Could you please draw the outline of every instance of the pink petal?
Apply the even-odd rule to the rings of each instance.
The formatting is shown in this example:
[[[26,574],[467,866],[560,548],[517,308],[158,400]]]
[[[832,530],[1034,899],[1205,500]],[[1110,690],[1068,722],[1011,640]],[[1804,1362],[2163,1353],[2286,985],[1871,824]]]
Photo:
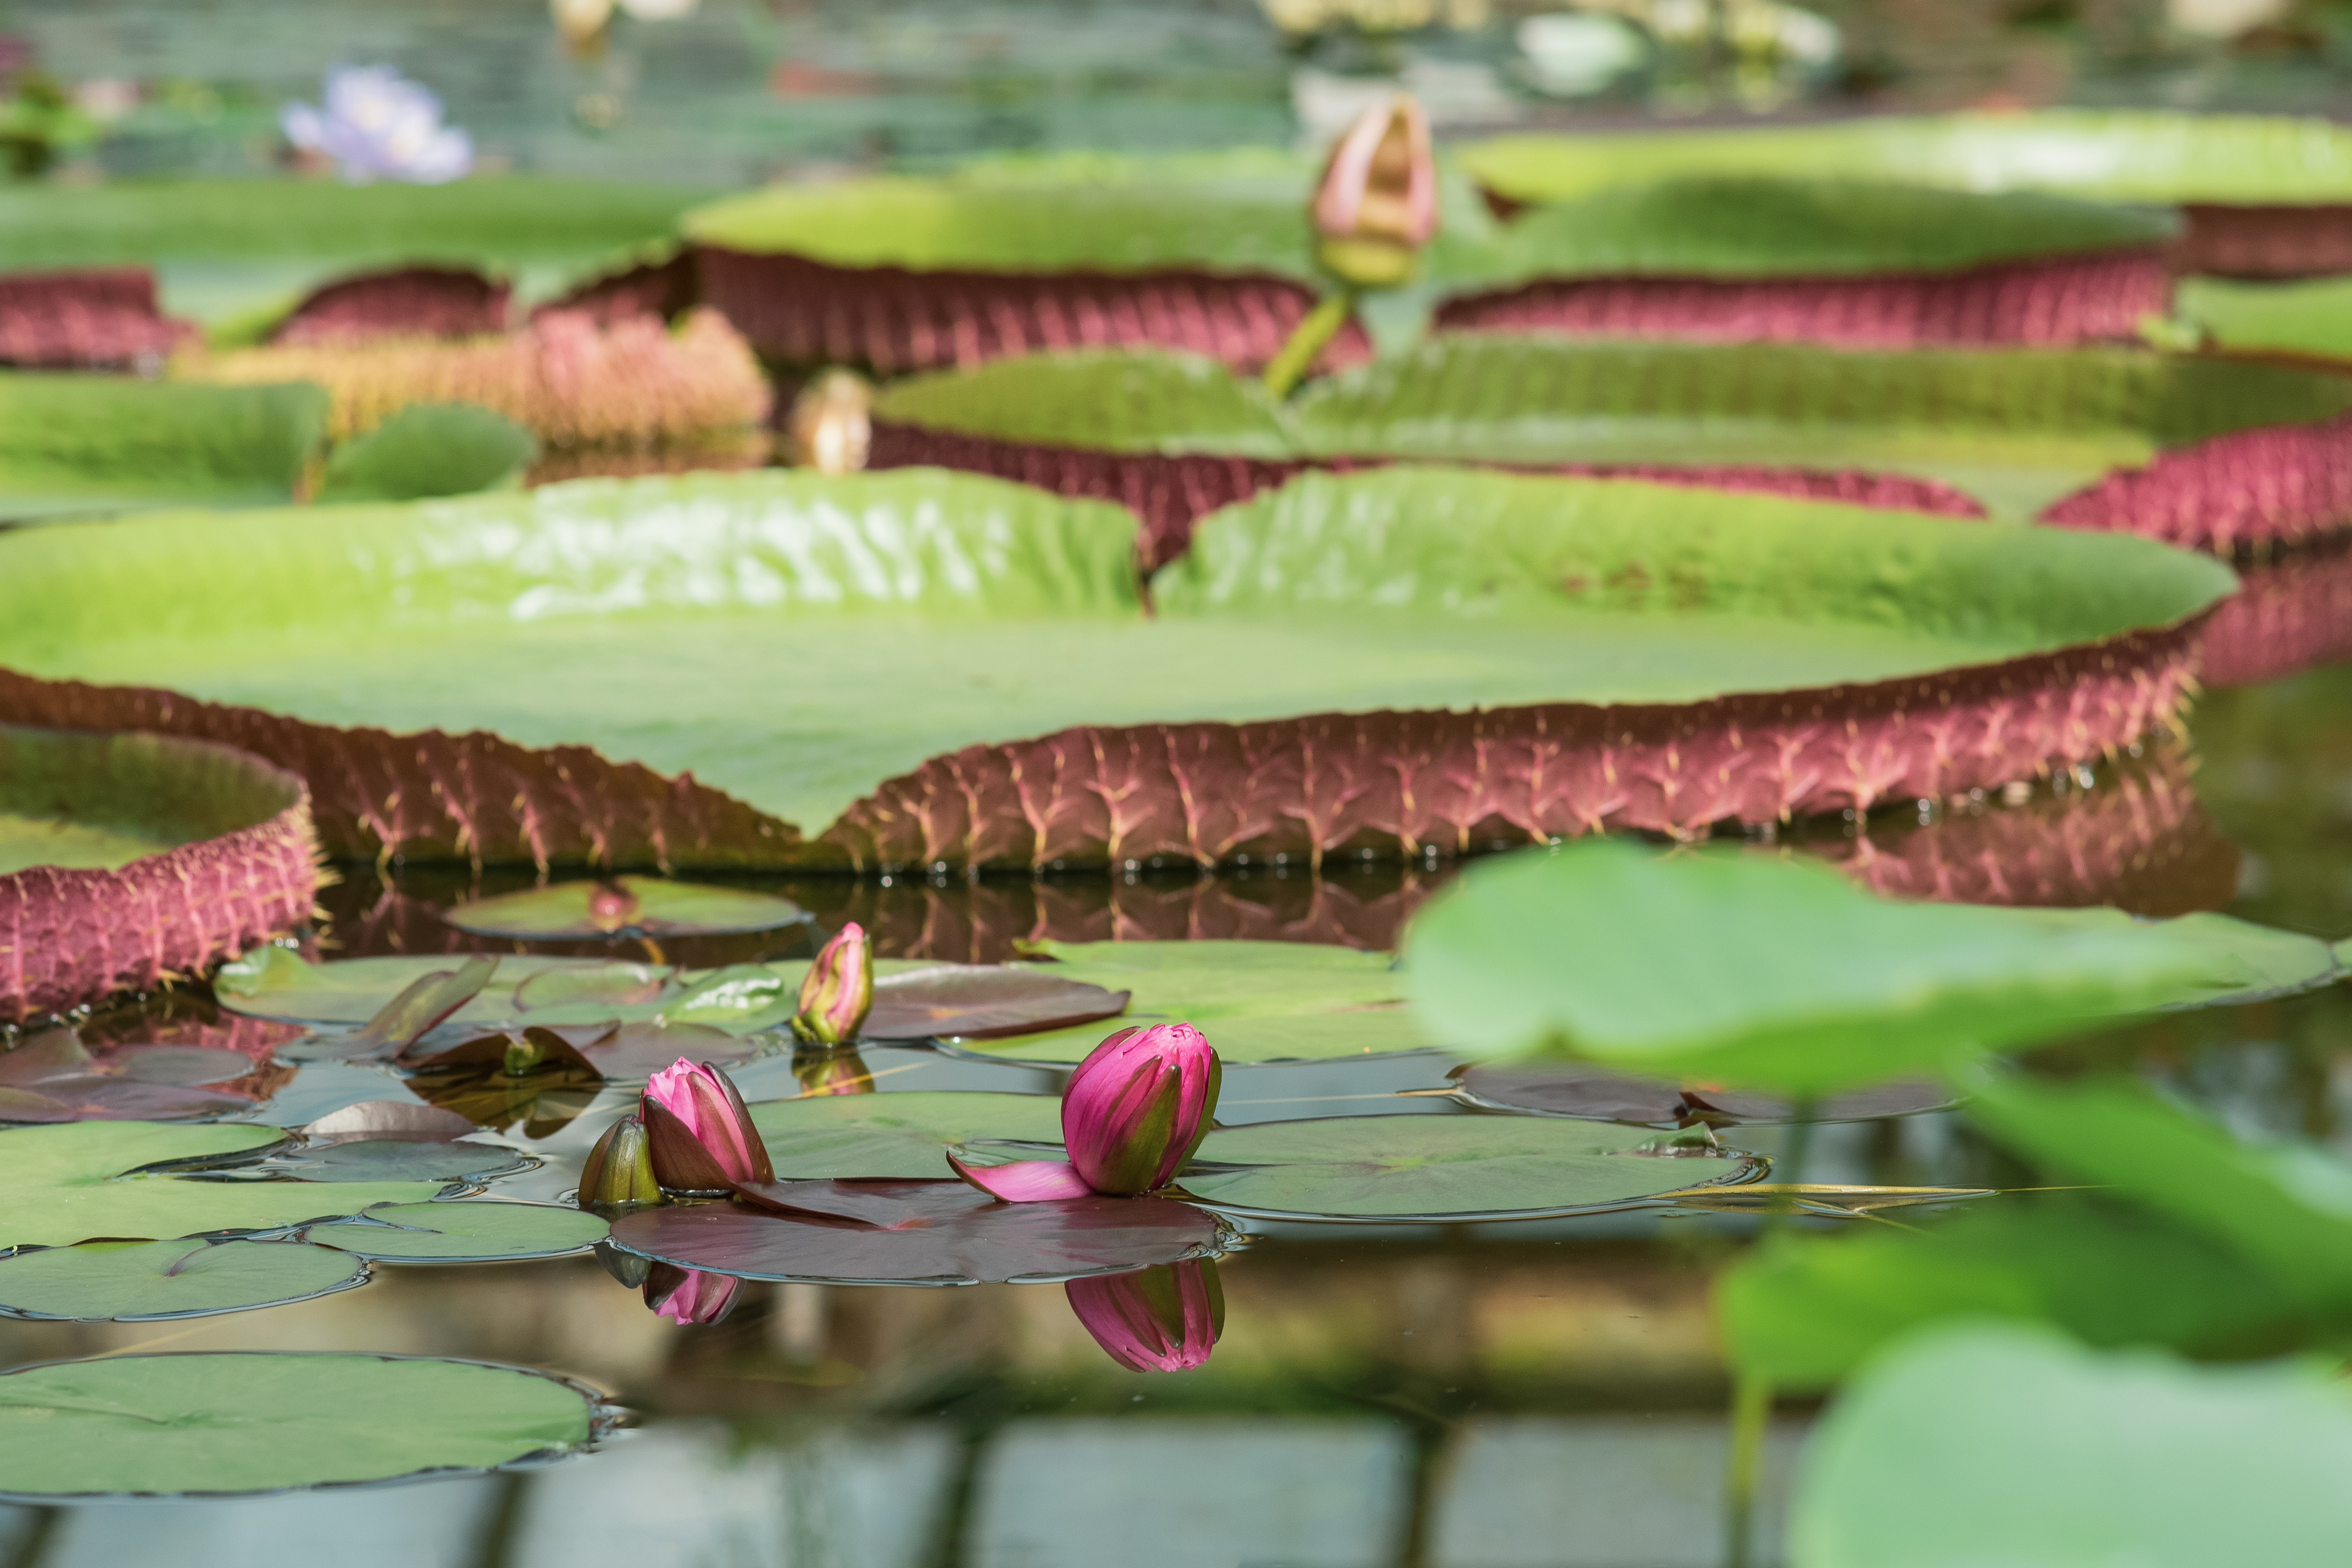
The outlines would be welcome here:
[[[950,1152],[946,1156],[952,1169],[968,1183],[1008,1204],[1092,1196],[1094,1191],[1067,1161],[1023,1161],[991,1166],[969,1165]]]

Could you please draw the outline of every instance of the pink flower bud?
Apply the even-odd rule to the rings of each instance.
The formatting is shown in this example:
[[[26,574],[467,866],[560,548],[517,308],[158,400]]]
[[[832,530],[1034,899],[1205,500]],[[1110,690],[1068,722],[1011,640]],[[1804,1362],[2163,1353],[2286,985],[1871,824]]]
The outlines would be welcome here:
[[[655,1263],[643,1287],[643,1299],[655,1312],[681,1325],[715,1323],[722,1320],[732,1306],[742,1282],[738,1277]]]
[[[853,1040],[872,1006],[874,991],[872,953],[866,931],[853,921],[824,944],[804,976],[792,1028],[798,1038],[811,1044],[839,1045]]]
[[[1062,1127],[1071,1165],[1096,1192],[1134,1194],[1157,1189],[1173,1179],[1210,1128],[1221,1082],[1221,1066],[1213,1050],[1192,1025],[1179,1023],[1119,1030],[1104,1040],[1075,1070],[1063,1097]]]
[[[591,892],[588,900],[588,912],[592,922],[598,930],[608,932],[616,931],[635,922],[640,909],[640,901],[635,894],[617,883],[599,880]]]
[[[1223,1301],[1215,1264],[1206,1259],[1151,1267],[1133,1273],[1072,1279],[1066,1283],[1066,1297],[1080,1322],[1116,1363],[1134,1372],[1188,1370],[1204,1364],[1223,1331]]]
[[[1067,1161],[1020,1161],[993,1165],[969,1164],[950,1150],[946,1156],[952,1170],[967,1183],[1006,1203],[1044,1201],[1092,1196],[1095,1191]]]
[[[1415,253],[1435,235],[1438,226],[1436,171],[1426,117],[1414,99],[1400,93],[1387,102],[1369,107],[1333,147],[1311,209],[1323,264],[1349,282],[1374,288],[1402,282],[1411,272]]]
[[[772,1183],[774,1179],[769,1153],[740,1095],[724,1071],[680,1058],[671,1067],[651,1077],[641,1102],[655,1176],[662,1187],[672,1191],[724,1192],[738,1182]]]

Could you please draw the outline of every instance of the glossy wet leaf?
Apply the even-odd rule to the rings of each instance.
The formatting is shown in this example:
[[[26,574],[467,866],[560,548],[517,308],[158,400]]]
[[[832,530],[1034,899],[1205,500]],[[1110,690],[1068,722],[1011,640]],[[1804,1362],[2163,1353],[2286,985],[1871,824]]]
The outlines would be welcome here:
[[[228,1312],[303,1300],[365,1282],[364,1265],[357,1258],[331,1249],[290,1242],[205,1242],[177,1239],[131,1244],[95,1243],[24,1252],[0,1259],[0,1313],[29,1318],[137,1321]]]
[[[2005,1194],[1907,1229],[1849,1226],[1834,1233],[1775,1234],[1721,1277],[1715,1296],[1726,1350],[1738,1369],[1792,1393],[1822,1388],[1845,1378],[1890,1342],[1929,1322],[1965,1318],[1999,1318],[2052,1326],[2094,1346],[2158,1344],[2189,1354],[2232,1357],[2294,1347],[2313,1324],[2271,1275],[2220,1242],[2100,1194]]]
[[[2303,1140],[2242,1141],[2208,1116],[2168,1101],[2144,1084],[2123,1078],[2053,1084],[2003,1073],[1972,1085],[1969,1115],[1995,1138],[2057,1179],[2094,1184],[2186,1230],[2215,1241],[2263,1270],[2297,1301],[2310,1305],[2352,1306],[2352,1163],[2324,1145]]]
[[[16,1499],[235,1493],[384,1480],[424,1472],[476,1470],[578,1448],[591,1437],[595,1412],[580,1389],[529,1369],[474,1362],[335,1352],[236,1352],[117,1356],[36,1366],[0,1374],[0,1492]]]
[[[806,912],[788,899],[740,889],[637,876],[622,876],[606,881],[582,880],[458,904],[442,914],[446,922],[469,932],[533,941],[597,940],[624,934],[665,937],[756,931],[792,926],[806,920]],[[541,983],[542,992],[554,987],[553,976]]]
[[[26,1127],[0,1131],[0,1189],[10,1196],[0,1215],[0,1247],[61,1247],[93,1238],[171,1238],[213,1232],[272,1230],[313,1219],[350,1215],[372,1204],[422,1202],[440,1191],[440,1182],[341,1183],[205,1181],[165,1174],[124,1174],[154,1163],[229,1156],[266,1148],[285,1137],[281,1129],[228,1124],[185,1126],[125,1121],[84,1121],[62,1125]]]
[[[310,1182],[482,1182],[529,1167],[529,1159],[511,1149],[478,1142],[428,1142],[407,1140],[357,1140],[335,1142],[294,1152],[277,1162],[288,1173]]]
[[[371,1207],[352,1221],[314,1226],[303,1232],[304,1239],[366,1258],[425,1262],[488,1261],[561,1256],[583,1250],[606,1236],[604,1220],[575,1209],[498,1201],[396,1204]]]
[[[979,1091],[910,1091],[866,1095],[824,1095],[755,1102],[751,1109],[779,1179],[858,1178],[935,1179],[950,1173],[944,1152],[948,1147],[980,1139],[1059,1143],[1061,1135],[1059,1096]]]
[[[1881,900],[1817,864],[1705,853],[1663,856],[1622,843],[1592,842],[1476,864],[1420,910],[1406,937],[1406,976],[1427,1028],[1465,1055],[1480,1058],[1574,1057],[1624,1069],[1786,1095],[1827,1094],[2066,1032],[2115,1015],[2211,997],[2267,977],[2229,938],[2242,931],[2248,951],[2270,953],[2269,933],[2209,917],[2188,922],[2136,922],[2114,910],[2044,911]]]
[[[52,1028],[29,1037],[0,1054],[0,1122],[47,1123],[92,1120],[169,1121],[234,1114],[253,1108],[253,1097],[234,1090],[194,1087],[238,1079],[255,1069],[254,1059],[239,1052],[206,1047],[124,1045],[90,1052],[69,1028]]]
[[[223,1006],[246,1015],[313,1024],[364,1024],[404,990],[433,973],[454,971],[464,963],[458,955],[383,956],[310,963],[289,949],[268,944],[223,966],[215,976],[215,989]],[[504,956],[491,983],[444,1022],[494,1025],[518,1019],[525,1010],[516,1000],[517,990],[537,980],[549,984],[556,976],[610,976],[612,967],[598,960]],[[656,967],[653,974],[667,974],[667,968]]]
[[[359,1102],[330,1113],[309,1123],[301,1130],[313,1138],[335,1137],[343,1138],[398,1137],[427,1142],[446,1142],[475,1131],[474,1122],[432,1105],[410,1100],[377,1100]]]
[[[632,1006],[653,1000],[661,993],[669,973],[669,967],[608,960],[587,967],[538,970],[519,983],[514,993],[515,1005],[524,1011],[578,1004]]]
[[[1556,1212],[1622,1204],[1684,1188],[1741,1179],[1756,1170],[1755,1162],[1737,1156],[1653,1155],[1635,1152],[1657,1137],[1652,1131],[1565,1120],[1489,1116],[1389,1116],[1330,1117],[1251,1125],[1210,1132],[1177,1186],[1205,1203],[1253,1213],[1353,1219],[1461,1216],[1489,1214]]]
[[[323,389],[305,384],[230,388],[165,384],[121,375],[0,372],[0,521],[99,514],[165,506],[286,504],[324,436],[329,403]]]
[[[484,406],[469,403],[414,404],[402,408],[364,435],[341,444],[327,460],[317,499],[323,503],[408,500],[461,494],[518,483],[539,447],[530,431]]]
[[[1005,1205],[958,1181],[891,1184],[912,1222],[898,1229],[814,1219],[801,1221],[728,1204],[667,1206],[625,1216],[614,1226],[614,1240],[627,1250],[681,1267],[759,1278],[878,1283],[961,1284],[1056,1279],[1123,1271],[1212,1253],[1221,1234],[1214,1216],[1191,1205],[1159,1198],[1096,1197]]]
[[[2295,1363],[2230,1368],[2196,1368],[2147,1352],[2089,1352],[2050,1333],[2007,1326],[1966,1324],[1914,1339],[1878,1363],[1832,1406],[1810,1441],[1790,1513],[1790,1560],[1814,1568],[2070,1568],[2094,1563],[2159,1568],[2330,1561],[2352,1536],[2352,1491],[2340,1482],[2352,1459],[2352,1399],[2325,1365]]]
[[[990,1039],[1020,1036],[1117,1017],[1127,1005],[1130,994],[1066,976],[1055,968],[1026,964],[1007,965],[937,964],[877,979],[872,1009],[857,1031],[862,1041],[918,1040],[950,1036],[964,1039]]]
[[[701,782],[814,832],[886,780],[960,748],[1090,723],[1267,720],[1321,712],[1562,701],[1660,702],[1885,679],[1999,661],[2181,620],[2225,594],[2233,580],[2221,564],[2126,535],[1993,530],[1922,515],[1658,485],[1400,468],[1348,476],[1311,475],[1202,521],[1190,554],[1154,581],[1155,616],[1142,616],[1131,568],[1136,522],[1121,507],[919,468],[833,479],[799,471],[584,485],[340,512],[183,516],[113,523],[99,579],[87,552],[37,530],[0,535],[0,662],[45,677],[157,685],[321,722],[498,732],[525,745],[578,744]],[[270,561],[266,582],[236,563]],[[1673,580],[1673,595],[1632,586]]]
[[[404,1050],[471,1004],[495,976],[499,961],[495,956],[471,955],[420,974],[368,1019],[350,1042],[353,1054]]]

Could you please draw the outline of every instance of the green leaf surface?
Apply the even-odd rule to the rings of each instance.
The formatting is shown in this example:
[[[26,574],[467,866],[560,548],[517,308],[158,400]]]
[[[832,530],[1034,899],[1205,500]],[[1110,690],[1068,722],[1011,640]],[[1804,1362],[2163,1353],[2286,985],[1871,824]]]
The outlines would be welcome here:
[[[2352,360],[2352,279],[2328,278],[2284,282],[2259,282],[2194,277],[2182,279],[2176,289],[2174,314],[2203,330],[2212,345],[2227,353],[2286,354],[2331,361]]]
[[[1503,278],[1470,285],[1482,289],[1523,279],[1627,277],[1736,279],[1938,273],[2033,258],[2159,246],[2177,236],[2178,222],[2164,211],[2108,205],[2038,194],[1979,194],[1864,180],[1704,175],[1613,187],[1537,206],[1505,226]]]
[[[581,880],[462,903],[444,912],[443,919],[462,931],[534,941],[603,939],[624,931],[657,936],[715,934],[757,931],[789,926],[809,919],[806,911],[788,899],[733,888],[681,882],[655,877],[622,876],[608,881]],[[606,907],[592,904],[599,889],[616,889],[622,897]]]
[[[1429,1032],[1470,1057],[1576,1056],[1623,1068],[1797,1095],[1825,1094],[2083,1027],[2106,1016],[2220,995],[2273,972],[2242,956],[2233,932],[2263,961],[2276,956],[2273,934],[2211,917],[2191,922],[2136,922],[2114,910],[2053,911],[1885,901],[1815,863],[1700,853],[1663,856],[1617,842],[1592,842],[1476,864],[1421,910],[1407,935],[1406,981]]]
[[[0,371],[0,521],[21,521],[177,506],[285,505],[324,436],[328,409],[327,392],[308,383],[233,387],[153,382],[129,376]],[[0,207],[13,189],[0,185]]]
[[[1743,1258],[1717,1283],[1717,1304],[1726,1350],[1738,1369],[1790,1393],[1824,1388],[1846,1377],[1883,1346],[1924,1324],[1950,1319],[1995,1317],[2049,1325],[2097,1346],[2160,1345],[2189,1354],[2235,1355],[2293,1342],[2301,1317],[2270,1276],[2222,1244],[2099,1195],[2053,1194],[2003,1196],[1913,1229],[1852,1227],[1838,1235],[1779,1233]]]
[[[383,1480],[426,1472],[488,1469],[529,1457],[576,1449],[591,1437],[595,1414],[581,1390],[530,1369],[455,1360],[344,1353],[241,1352],[119,1356],[31,1366],[0,1375],[0,1493],[21,1500],[110,1495],[235,1494]]]
[[[555,1257],[583,1251],[609,1233],[606,1222],[593,1214],[550,1205],[492,1201],[446,1201],[369,1206],[353,1221],[317,1225],[305,1229],[302,1239],[364,1258],[400,1261],[456,1263]]]
[[[751,1109],[779,1179],[862,1178],[937,1179],[954,1175],[945,1160],[946,1148],[980,1139],[1059,1144],[1061,1141],[1060,1097],[982,1091],[912,1091],[874,1094],[816,1096],[756,1102]]]
[[[2167,1101],[2143,1084],[2122,1079],[2064,1084],[2043,1083],[2013,1074],[1992,1076],[1972,1088],[1968,1114],[1996,1138],[2059,1178],[2109,1187],[2119,1197],[2244,1256],[2300,1301],[2324,1306],[2352,1307],[2352,1164],[2319,1144],[2302,1141],[2242,1142],[2212,1120]]]
[[[87,1121],[0,1131],[0,1189],[10,1194],[5,1215],[0,1215],[0,1248],[67,1246],[95,1238],[171,1238],[214,1232],[277,1229],[311,1219],[352,1214],[372,1204],[423,1202],[439,1191],[440,1182],[340,1183],[200,1181],[165,1174],[125,1174],[138,1167],[263,1148],[285,1136],[279,1129],[240,1125],[183,1126],[135,1121]]]
[[[1123,452],[1198,452],[1276,459],[1297,455],[1300,444],[1284,407],[1255,376],[1237,374],[1218,359],[1172,350],[1086,350],[996,359],[972,368],[908,376],[877,389],[870,411],[877,420],[982,435],[1003,440]]]
[[[1909,117],[1869,117],[1810,125],[1577,135],[1539,133],[1500,137],[1455,148],[1455,159],[1481,185],[1520,201],[1556,201],[1605,189],[1702,176],[1781,176],[1799,169],[1810,177],[1892,181],[1973,192],[2043,191],[2103,200],[2239,205],[2318,205],[2352,201],[2352,132],[2318,119],[2147,110],[2045,110]]]
[[[1913,514],[1632,483],[1395,468],[1350,477],[1314,474],[1202,521],[1192,554],[1157,580],[1155,618],[1140,616],[1130,567],[1134,521],[1123,510],[974,477],[912,469],[837,479],[788,473],[551,486],[524,497],[111,522],[103,552],[51,529],[0,535],[0,662],[43,676],[152,685],[331,723],[498,732],[524,744],[584,743],[667,774],[684,772],[789,821],[817,827],[887,779],[943,752],[1084,724],[1270,719],[1328,711],[1573,700],[1664,702],[1906,676],[2014,658],[2182,619],[2230,589],[2227,568],[2129,535],[2000,531]]]
[[[539,447],[530,431],[484,406],[467,403],[415,404],[402,408],[366,434],[339,446],[325,466],[318,500],[327,503],[410,500],[454,495],[517,485]]]
[[[231,1241],[214,1243],[177,1239],[125,1245],[99,1242],[26,1252],[0,1259],[0,1312],[22,1317],[91,1321],[143,1321],[228,1312],[309,1300],[365,1282],[362,1262],[345,1254],[297,1243]]]
[[[965,1054],[1018,1063],[1074,1064],[1083,1060],[1114,1029],[1179,1020],[1194,1021],[1227,1067],[1298,1061],[1348,1060],[1370,1056],[1425,1050],[1435,1047],[1410,1010],[1400,1005],[1351,1008],[1318,1013],[1272,1011],[1264,1016],[1210,1010],[1196,1017],[1193,1009],[1180,1005],[1148,1016],[1130,1011],[1099,1023],[1001,1039],[954,1041],[956,1048]],[[1268,1004],[1277,1005],[1286,999],[1275,995]]]
[[[465,1142],[432,1142],[391,1139],[338,1141],[291,1152],[277,1163],[289,1173],[310,1182],[481,1182],[525,1168],[529,1161],[514,1150],[496,1145]]]
[[[1907,1341],[1836,1402],[1811,1440],[1790,1509],[1789,1560],[1811,1568],[2079,1568],[2095,1563],[2160,1568],[2330,1561],[2352,1535],[2352,1490],[2340,1482],[2352,1459],[2352,1399],[2326,1367],[2290,1363],[2229,1370],[2195,1368],[2147,1353],[2090,1353],[2044,1331],[1975,1323]]]
[[[1494,1116],[1376,1115],[1262,1123],[1210,1132],[1177,1186],[1201,1202],[1250,1213],[1339,1219],[1444,1219],[1482,1215],[1557,1212],[1619,1205],[1684,1188],[1741,1180],[1757,1169],[1748,1158],[1646,1154],[1634,1152],[1658,1137],[1650,1130],[1567,1120]]]

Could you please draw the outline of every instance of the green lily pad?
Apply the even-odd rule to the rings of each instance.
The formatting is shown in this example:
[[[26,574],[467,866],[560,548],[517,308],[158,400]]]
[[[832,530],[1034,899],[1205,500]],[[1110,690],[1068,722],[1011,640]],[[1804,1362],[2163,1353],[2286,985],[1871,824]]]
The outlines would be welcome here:
[[[935,1179],[953,1176],[944,1156],[947,1148],[979,1139],[1060,1144],[1062,1135],[1059,1096],[977,1091],[910,1091],[866,1095],[816,1096],[756,1102],[750,1108],[779,1179],[856,1178]]]
[[[1190,555],[1159,575],[1147,621],[1131,573],[1135,522],[1126,510],[971,476],[915,468],[834,479],[795,472],[576,485],[403,506],[114,522],[102,561],[54,529],[0,534],[0,663],[45,677],[152,684],[329,723],[499,732],[525,745],[581,744],[708,784],[785,820],[824,825],[885,780],[961,747],[1066,727],[1547,701],[1660,702],[1877,680],[2006,660],[2179,621],[2211,604],[2233,581],[2221,564],[2125,535],[1998,530],[1914,514],[1650,485],[1397,468],[1349,476],[1311,475],[1202,521]]]
[[[2352,360],[2352,279],[2329,278],[2287,282],[2257,282],[2188,277],[2178,285],[2174,314],[2206,332],[2214,346],[2230,353],[2286,354],[2329,361]]]
[[[2094,1563],[2163,1568],[2330,1561],[2352,1535],[2352,1492],[2341,1480],[2352,1459],[2352,1403],[2326,1366],[2298,1363],[2223,1369],[2194,1368],[2146,1352],[2104,1354],[2084,1351],[2046,1331],[1971,1323],[1914,1339],[1874,1366],[1830,1411],[1810,1442],[1790,1509],[1789,1560],[1814,1568],[2076,1568]]]
[[[1557,1213],[1617,1206],[1689,1187],[1740,1182],[1757,1173],[1759,1163],[1740,1155],[1646,1154],[1659,1139],[1651,1130],[1567,1120],[1492,1116],[1375,1115],[1263,1123],[1210,1132],[1178,1183],[1179,1190],[1204,1203],[1246,1214],[1309,1219],[1427,1220]]]
[[[195,1087],[237,1079],[252,1071],[256,1063],[243,1053],[217,1048],[129,1045],[89,1052],[72,1028],[47,1029],[0,1053],[0,1121],[44,1123],[98,1119],[162,1121],[233,1114],[252,1108],[252,1097],[233,1091]]]
[[[530,1369],[478,1362],[343,1352],[234,1352],[117,1356],[30,1366],[0,1376],[0,1494],[18,1501],[55,1501],[110,1496],[236,1495],[487,1469],[575,1450],[589,1442],[599,1422],[593,1398],[574,1384]]]
[[[1195,1021],[1225,1066],[1344,1059],[1434,1048],[1413,1013],[1401,1005],[1388,1005],[1322,1013],[1279,1013],[1269,1016],[1214,1015]],[[999,1039],[953,1041],[961,1054],[1009,1062],[1072,1065],[1082,1061],[1113,1029],[1192,1018],[1192,1010],[1181,1006],[1144,1015],[1131,1011],[1098,1024]]]
[[[401,1182],[478,1183],[532,1167],[534,1162],[512,1149],[478,1142],[430,1142],[409,1140],[350,1140],[327,1143],[286,1155],[275,1164],[299,1179],[315,1182]]]
[[[96,1242],[23,1252],[0,1259],[0,1313],[25,1318],[135,1321],[208,1315],[291,1303],[364,1284],[367,1277],[363,1262],[344,1253],[296,1243],[175,1239],[140,1243]]]
[[[607,881],[582,880],[459,904],[442,914],[446,923],[474,933],[538,941],[597,940],[641,934],[660,937],[760,931],[806,921],[808,913],[788,899],[740,889],[624,875]]]
[[[186,1126],[128,1121],[85,1121],[0,1131],[0,1188],[10,1195],[0,1217],[0,1247],[61,1247],[98,1238],[169,1238],[223,1232],[275,1230],[325,1217],[352,1214],[371,1205],[422,1202],[440,1191],[440,1182],[338,1183],[205,1181],[167,1174],[126,1173],[145,1166],[259,1150],[285,1137],[279,1129],[230,1124]]]
[[[324,437],[328,411],[327,392],[309,384],[225,387],[159,383],[121,376],[0,372],[0,521],[24,521],[171,506],[257,506],[287,504]]]
[[[1810,125],[1588,135],[1524,134],[1469,143],[1455,150],[1456,160],[1481,185],[1520,202],[1557,201],[1611,188],[1707,175],[1779,176],[1798,169],[1811,176],[1873,179],[1973,192],[2043,191],[2103,200],[2238,205],[2301,205],[2352,202],[2352,133],[2318,119],[2164,111],[2063,109],[1910,117],[1876,116]]]
[[[340,445],[325,465],[317,499],[325,503],[408,500],[459,494],[517,484],[539,447],[535,437],[526,428],[478,404],[449,403],[407,405],[363,436]]]
[[[432,1202],[369,1206],[353,1220],[311,1226],[302,1233],[303,1239],[365,1258],[401,1261],[458,1263],[555,1257],[583,1251],[608,1234],[608,1225],[596,1215],[572,1208],[496,1201]]]
[[[2285,963],[2272,933],[2215,917],[2171,922],[2136,921],[2114,910],[2050,911],[1884,901],[1819,864],[1707,853],[1659,856],[1619,842],[1591,842],[1475,865],[1421,910],[1408,933],[1406,980],[1429,1028],[1465,1056],[1570,1055],[1642,1073],[1686,1078],[1800,1097],[1834,1092],[2082,1027],[2121,1013],[2258,993]],[[2315,942],[2312,966],[2331,974],[2334,958]]]

